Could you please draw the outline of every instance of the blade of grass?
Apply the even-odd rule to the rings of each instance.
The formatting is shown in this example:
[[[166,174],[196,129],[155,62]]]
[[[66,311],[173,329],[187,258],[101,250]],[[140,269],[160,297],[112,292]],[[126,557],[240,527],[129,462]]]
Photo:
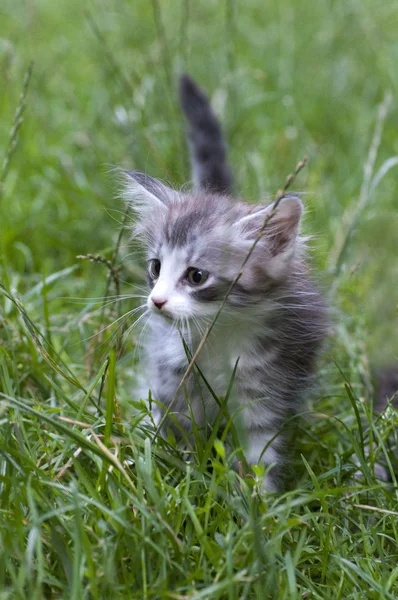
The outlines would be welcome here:
[[[11,128],[8,145],[3,162],[0,174],[0,203],[3,197],[5,181],[8,173],[12,157],[17,146],[21,127],[23,123],[27,97],[34,64],[31,60],[24,77],[23,86],[16,112],[12,128]]]

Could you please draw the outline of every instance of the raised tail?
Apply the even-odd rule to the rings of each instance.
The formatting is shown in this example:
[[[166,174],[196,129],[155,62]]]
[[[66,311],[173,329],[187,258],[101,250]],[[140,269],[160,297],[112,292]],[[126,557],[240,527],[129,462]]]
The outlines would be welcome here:
[[[206,95],[188,75],[183,75],[180,80],[180,103],[188,122],[188,131],[192,172],[193,179],[195,186],[211,192],[227,194],[232,192],[233,179],[231,171],[227,163],[227,152],[220,125],[213,111]]]

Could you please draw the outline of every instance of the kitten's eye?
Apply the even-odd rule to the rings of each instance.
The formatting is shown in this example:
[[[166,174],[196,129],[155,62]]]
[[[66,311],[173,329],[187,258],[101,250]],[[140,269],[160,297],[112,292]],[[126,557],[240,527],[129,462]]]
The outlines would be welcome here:
[[[203,284],[208,278],[210,274],[206,271],[201,270],[196,268],[190,267],[187,272],[187,276],[186,277],[188,281],[191,285],[196,286]]]
[[[149,273],[154,279],[158,278],[160,273],[161,267],[161,262],[157,259],[153,259],[149,261],[149,268],[148,266]]]

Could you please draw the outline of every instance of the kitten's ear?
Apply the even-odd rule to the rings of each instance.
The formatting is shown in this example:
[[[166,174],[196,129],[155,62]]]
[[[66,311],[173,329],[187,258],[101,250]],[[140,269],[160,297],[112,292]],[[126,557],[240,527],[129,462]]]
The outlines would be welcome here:
[[[125,183],[123,195],[135,210],[145,209],[149,210],[154,209],[166,210],[169,205],[178,201],[179,194],[159,181],[143,173],[135,171],[124,171],[125,179]]]
[[[303,212],[303,206],[299,197],[295,195],[289,195],[282,199],[278,204],[274,215],[272,215],[265,228],[263,233],[262,244],[266,247],[270,257],[267,268],[271,275],[276,277],[284,275],[296,251],[300,227],[300,223]],[[274,203],[242,218],[238,223],[241,227],[241,231],[247,237],[254,240],[263,226],[267,216],[272,214],[275,205]]]
[[[303,204],[298,196],[291,195],[282,199],[276,208],[275,215],[270,220],[266,227],[264,234],[273,255],[277,255],[286,252],[289,248],[294,247],[299,233],[301,219],[303,212]],[[269,208],[269,213],[275,208],[273,203]]]

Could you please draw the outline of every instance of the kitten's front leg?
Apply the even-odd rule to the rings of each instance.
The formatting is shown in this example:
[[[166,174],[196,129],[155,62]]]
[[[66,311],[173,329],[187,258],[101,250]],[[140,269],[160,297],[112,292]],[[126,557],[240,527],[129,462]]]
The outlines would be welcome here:
[[[263,487],[265,491],[277,492],[283,489],[286,477],[287,465],[287,447],[285,443],[286,440],[280,434],[275,437],[277,430],[272,431],[258,427],[249,429],[247,435],[247,447],[245,453],[246,459],[249,465],[253,465],[263,463],[267,469],[272,466],[264,478]]]

